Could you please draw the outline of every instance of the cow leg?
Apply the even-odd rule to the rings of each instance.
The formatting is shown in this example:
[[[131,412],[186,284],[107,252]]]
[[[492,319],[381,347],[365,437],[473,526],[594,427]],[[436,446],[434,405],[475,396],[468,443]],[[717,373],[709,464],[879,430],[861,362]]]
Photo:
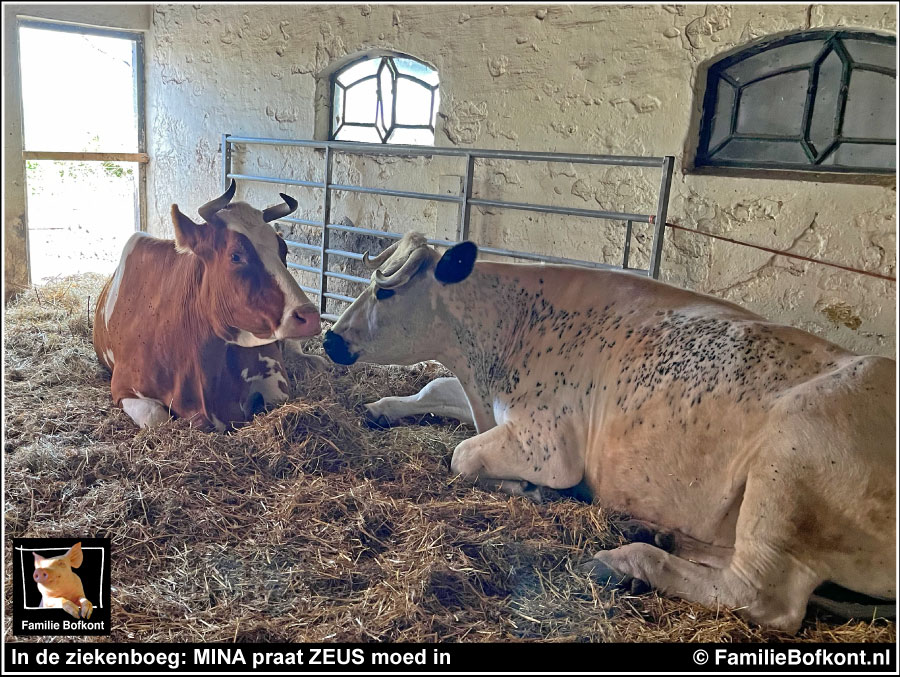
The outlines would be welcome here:
[[[723,566],[706,566],[666,552],[647,543],[634,543],[612,550],[596,553],[597,569],[602,573],[607,569],[642,580],[666,593],[711,606],[724,605],[737,610],[751,621],[794,633],[800,628],[812,592],[827,577],[810,566],[815,561],[815,553],[807,553],[804,559],[796,546],[798,539],[795,517],[787,502],[797,500],[798,492],[788,489],[772,492],[770,476],[761,472],[748,478],[736,525],[734,553]],[[718,547],[717,552],[724,557],[730,549]],[[696,544],[685,541],[696,549]]]
[[[514,495],[522,495],[539,500],[539,494],[535,494],[535,489],[542,486],[558,489],[568,488],[580,483],[584,468],[578,465],[573,455],[565,454],[565,442],[561,438],[556,453],[543,457],[543,450],[522,443],[521,438],[532,439],[524,430],[522,436],[513,422],[508,422],[464,441],[455,448],[451,463],[451,471]]]
[[[822,579],[816,573],[791,560],[790,556],[771,553],[770,575],[764,582],[756,578],[751,582],[745,569],[731,564],[724,568],[709,567],[677,557],[647,543],[633,543],[611,550],[598,552],[588,567],[594,575],[604,582],[618,574],[626,580],[631,577],[644,581],[661,592],[712,607],[722,605],[734,609],[754,622],[795,633],[800,627],[810,595]]]
[[[366,405],[368,420],[382,427],[392,425],[404,417],[429,414],[456,419],[466,424],[475,425],[471,407],[459,380],[453,377],[440,377],[427,384],[415,395],[404,397],[385,397],[371,404]]]
[[[162,424],[169,420],[170,417],[167,409],[160,401],[149,398],[139,397],[137,398],[123,398],[121,401],[122,408],[134,421],[140,427],[150,427]]]

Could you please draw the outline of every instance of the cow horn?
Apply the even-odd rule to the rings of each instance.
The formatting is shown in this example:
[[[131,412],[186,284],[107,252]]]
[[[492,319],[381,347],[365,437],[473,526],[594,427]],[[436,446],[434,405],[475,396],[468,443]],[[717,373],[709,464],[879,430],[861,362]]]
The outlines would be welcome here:
[[[386,289],[391,289],[404,285],[418,270],[422,265],[430,256],[430,250],[426,247],[420,247],[413,251],[407,260],[398,271],[389,276],[384,276],[379,269],[374,272],[374,279],[376,286]]]
[[[225,193],[197,209],[199,214],[208,224],[217,212],[227,206],[234,196],[236,189],[236,183],[233,178],[232,181]]]
[[[283,218],[296,210],[298,205],[298,201],[285,194],[281,193],[279,194],[285,202],[268,208],[263,211],[263,219],[266,223]]]
[[[400,245],[400,240],[390,245],[390,246],[373,259],[369,257],[368,251],[363,254],[362,262],[368,269],[376,269],[389,258]]]

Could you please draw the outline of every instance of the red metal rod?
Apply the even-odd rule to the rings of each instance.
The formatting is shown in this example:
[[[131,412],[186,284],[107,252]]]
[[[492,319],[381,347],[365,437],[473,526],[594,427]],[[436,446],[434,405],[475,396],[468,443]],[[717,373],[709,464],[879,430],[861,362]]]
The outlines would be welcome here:
[[[716,239],[731,243],[764,251],[773,254],[837,268],[843,270],[889,281],[896,282],[896,278],[875,272],[855,268],[836,263],[813,258],[742,241],[737,240],[703,231],[688,228],[667,222],[667,227]],[[655,221],[654,216],[650,215],[650,221],[651,225]]]

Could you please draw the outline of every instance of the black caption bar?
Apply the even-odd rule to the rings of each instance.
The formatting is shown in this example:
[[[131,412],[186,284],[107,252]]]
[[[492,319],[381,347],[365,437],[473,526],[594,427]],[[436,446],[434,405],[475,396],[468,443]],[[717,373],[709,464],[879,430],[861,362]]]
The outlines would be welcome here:
[[[557,671],[604,672],[615,666],[615,672],[847,672],[896,673],[896,644],[729,644],[655,644],[650,651],[634,644],[550,644],[546,643],[494,644],[179,644],[117,643],[45,644],[7,642],[4,648],[4,674],[22,674],[86,668],[91,672],[136,672],[160,674],[189,672],[248,673],[256,671],[271,672],[483,672],[491,666],[506,672],[553,672]]]

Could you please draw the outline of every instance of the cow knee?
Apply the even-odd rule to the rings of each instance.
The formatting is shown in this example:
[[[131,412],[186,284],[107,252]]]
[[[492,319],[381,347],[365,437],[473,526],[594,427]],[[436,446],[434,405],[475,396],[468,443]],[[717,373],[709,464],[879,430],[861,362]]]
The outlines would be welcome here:
[[[142,397],[140,398],[124,398],[122,401],[122,408],[132,419],[138,426],[143,428],[156,426],[164,423],[169,420],[170,416],[167,410],[159,401]]]
[[[465,441],[457,446],[454,451],[451,461],[451,471],[455,474],[473,478],[477,477],[484,471],[484,466],[471,447]]]

